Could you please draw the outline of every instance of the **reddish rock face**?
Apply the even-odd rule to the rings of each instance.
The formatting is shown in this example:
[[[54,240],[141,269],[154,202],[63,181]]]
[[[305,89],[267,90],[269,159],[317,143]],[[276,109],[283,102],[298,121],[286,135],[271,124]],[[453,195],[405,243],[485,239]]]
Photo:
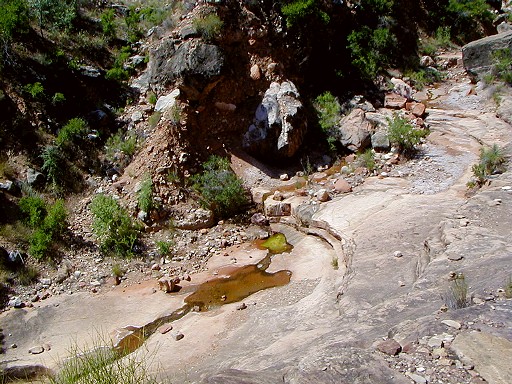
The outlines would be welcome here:
[[[385,341],[379,344],[378,343],[377,350],[380,350],[379,351],[392,356],[399,354],[401,351],[401,346],[398,342],[393,339],[389,339]]]
[[[393,93],[390,93],[385,95],[384,103],[384,107],[389,108],[393,108],[400,109],[405,108],[405,107],[407,100],[406,98],[397,94]]]

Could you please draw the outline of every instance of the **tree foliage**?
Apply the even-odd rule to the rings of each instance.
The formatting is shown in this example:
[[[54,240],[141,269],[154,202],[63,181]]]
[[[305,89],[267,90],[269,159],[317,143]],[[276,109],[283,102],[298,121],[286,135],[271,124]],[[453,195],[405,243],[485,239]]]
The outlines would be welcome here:
[[[195,184],[194,186],[201,196],[201,202],[204,207],[212,210],[217,217],[229,217],[239,212],[247,203],[246,195],[241,181],[230,168],[229,160],[216,156],[211,156],[203,165],[203,172],[194,177]]]

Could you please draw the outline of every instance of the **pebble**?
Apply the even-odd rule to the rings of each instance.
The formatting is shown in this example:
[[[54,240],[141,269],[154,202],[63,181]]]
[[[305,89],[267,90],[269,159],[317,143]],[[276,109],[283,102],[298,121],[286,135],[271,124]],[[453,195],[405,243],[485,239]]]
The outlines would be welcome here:
[[[454,328],[458,330],[461,329],[461,325],[459,322],[452,320],[446,319],[448,320],[442,320],[441,323],[449,327]]]
[[[163,325],[158,328],[158,332],[162,333],[160,334],[165,334],[172,330],[173,329],[172,325],[168,323]]]
[[[397,355],[399,354],[401,350],[401,346],[398,342],[393,339],[389,339],[382,342],[377,345],[377,349],[381,352],[392,356]]]
[[[400,251],[395,251],[393,255],[394,257],[399,258],[403,256],[403,253]]]
[[[44,348],[41,346],[35,346],[31,348],[30,348],[28,352],[28,353],[33,354],[39,354],[44,352]]]
[[[281,174],[280,176],[280,180],[284,181],[288,181],[289,179],[289,175],[287,174]]]
[[[237,304],[236,310],[243,310],[247,308],[247,304],[246,306],[245,302],[240,303],[238,306]]]
[[[172,336],[175,341],[178,341],[184,338],[183,332],[182,334],[180,331],[174,331],[171,336]]]

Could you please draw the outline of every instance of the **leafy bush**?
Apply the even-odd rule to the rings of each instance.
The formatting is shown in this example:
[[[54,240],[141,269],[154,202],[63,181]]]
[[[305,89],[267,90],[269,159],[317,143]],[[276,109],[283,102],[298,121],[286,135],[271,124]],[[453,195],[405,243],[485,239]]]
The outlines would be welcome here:
[[[359,30],[355,30],[350,33],[348,37],[348,49],[351,51],[352,63],[360,72],[363,77],[369,79],[374,79],[383,66],[389,64],[391,56],[391,51],[396,39],[388,28],[380,28],[372,29],[368,26],[364,26]]]
[[[102,31],[104,35],[108,38],[112,39],[116,37],[116,30],[114,21],[115,19],[115,13],[113,9],[109,9],[107,10],[106,10],[101,14],[100,21],[102,27]]]
[[[434,69],[429,68],[425,69],[421,69],[417,71],[406,72],[405,76],[410,78],[412,82],[416,89],[421,90],[427,85],[441,80],[442,76],[440,72]]]
[[[37,196],[24,196],[19,201],[18,205],[25,218],[28,225],[33,228],[36,228],[42,225],[44,219],[47,213],[45,201],[41,197]]]
[[[204,40],[208,41],[212,40],[219,35],[223,26],[223,23],[219,16],[215,13],[210,13],[206,15],[195,19],[194,18],[193,25],[202,36]]]
[[[153,206],[153,186],[151,176],[147,175],[142,182],[140,189],[138,193],[138,205],[141,210],[145,212],[149,212]]]
[[[512,85],[512,53],[510,49],[500,49],[493,52],[493,59],[494,65],[493,72],[496,77],[500,80]]]
[[[340,119],[341,107],[336,97],[334,97],[331,93],[327,91],[322,94],[315,99],[314,105],[318,115],[319,121],[320,126],[325,133],[330,133],[332,129],[336,126]]]
[[[126,355],[130,351],[116,349],[113,345],[100,341],[97,345],[89,349],[88,348],[80,349],[76,346],[71,348],[70,355],[75,357],[66,360],[57,374],[49,379],[49,384],[108,384],[112,383],[135,384],[155,384],[160,383],[150,373],[146,368],[149,364],[147,356],[143,354],[136,357],[132,354]]]
[[[33,99],[39,99],[43,97],[44,95],[44,89],[43,85],[39,82],[34,82],[36,83],[24,85],[24,88],[25,92],[29,93]]]
[[[105,252],[110,252],[122,256],[129,256],[133,254],[133,247],[139,235],[139,228],[132,221],[126,210],[120,205],[118,201],[109,196],[101,194],[95,196],[90,205],[90,209],[93,215],[93,231],[99,241],[101,249]]]
[[[328,14],[320,10],[316,0],[295,0],[288,4],[282,5],[281,10],[286,19],[287,27],[292,27],[296,25],[302,24],[308,20],[306,19],[314,18],[318,17],[320,20],[326,24],[329,22],[329,18]]]
[[[150,104],[155,105],[157,101],[157,97],[155,93],[153,92],[149,92],[148,95],[148,101]]]
[[[506,159],[504,155],[503,150],[498,147],[496,143],[492,147],[488,148],[482,147],[480,151],[479,163],[472,165],[472,171],[478,185],[483,185],[489,176],[495,174],[504,172],[505,168]],[[474,186],[470,184],[469,186]]]
[[[62,103],[66,101],[65,95],[62,93],[58,92],[54,94],[52,98],[52,104],[57,105]]]
[[[115,68],[112,68],[106,72],[105,77],[107,80],[124,81],[128,80],[129,79],[129,75],[128,71],[122,68],[117,67],[113,67]]]
[[[75,140],[80,138],[87,132],[88,126],[85,120],[81,118],[73,118],[68,121],[59,131],[57,136],[56,141],[57,146],[61,147],[64,145],[68,145],[74,142]]]
[[[396,145],[399,152],[407,156],[412,155],[416,149],[416,145],[420,143],[421,139],[428,135],[428,131],[424,130],[416,129],[408,122],[408,120],[395,114],[393,119],[388,119],[389,126],[388,129],[388,134],[390,142],[394,145]]]
[[[77,8],[76,0],[30,0],[29,4],[37,19],[41,30],[44,28],[49,29],[69,29],[71,26],[77,15]]]
[[[155,244],[157,248],[158,252],[161,256],[165,256],[170,254],[172,250],[172,249],[175,245],[174,241],[170,240],[168,241],[156,241]]]
[[[66,228],[67,224],[67,215],[63,200],[58,200],[52,205],[48,207],[46,203],[41,197],[35,196],[26,196],[21,198],[19,204],[20,210],[24,213],[27,218],[27,223],[35,230],[31,235],[29,241],[29,254],[37,259],[41,259],[47,256],[48,249],[55,239],[62,235]]]
[[[361,166],[366,168],[371,172],[376,169],[376,165],[375,158],[373,151],[369,149],[359,155],[358,158],[358,162]]]
[[[151,128],[155,128],[160,120],[162,114],[160,111],[156,111],[149,117],[148,122],[148,126]]]
[[[459,309],[467,307],[470,303],[468,296],[468,286],[463,273],[458,273],[452,282],[448,290],[444,296],[445,303],[448,308],[455,309]]]
[[[0,13],[0,42],[5,44],[12,39],[13,35],[17,32],[24,31],[28,25],[29,14],[27,5],[24,0],[0,0],[0,9],[3,9]]]
[[[105,146],[106,150],[106,154],[108,159],[113,162],[117,162],[119,153],[123,154],[129,158],[134,155],[137,147],[137,137],[135,132],[129,130],[126,134],[120,130],[115,134],[108,138]]]
[[[242,181],[231,170],[229,160],[213,155],[203,165],[203,173],[194,176],[195,188],[201,195],[201,205],[212,210],[217,217],[228,217],[239,212],[247,203],[246,195],[242,185]]]
[[[492,20],[493,16],[489,6],[485,0],[450,0],[447,9],[448,11],[456,13],[467,19],[477,19],[486,20],[484,19]]]
[[[60,147],[56,146],[46,146],[42,153],[41,157],[43,160],[42,170],[50,181],[54,191],[58,192],[62,186],[63,175],[65,168],[65,160],[61,151]]]

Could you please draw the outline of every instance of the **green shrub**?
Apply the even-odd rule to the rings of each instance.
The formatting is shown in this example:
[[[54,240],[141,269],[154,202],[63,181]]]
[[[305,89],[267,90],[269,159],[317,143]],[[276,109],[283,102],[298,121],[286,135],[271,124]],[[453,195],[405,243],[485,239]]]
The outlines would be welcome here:
[[[155,244],[157,248],[159,255],[164,256],[166,256],[170,254],[172,250],[175,245],[174,241],[170,240],[168,241],[156,241]]]
[[[352,63],[359,71],[364,78],[370,79],[374,79],[383,66],[390,63],[392,48],[395,44],[396,38],[388,28],[379,28],[373,29],[364,25],[361,29],[352,31],[347,38],[348,42],[348,48],[351,53]]]
[[[50,233],[46,232],[43,228],[39,228],[31,235],[30,241],[29,254],[33,257],[39,260],[43,259],[47,256],[48,249],[52,243],[52,237]]]
[[[290,3],[282,5],[281,10],[286,19],[287,27],[291,28],[292,27],[297,25],[301,25],[308,21],[308,19],[313,19],[318,17],[322,22],[326,24],[329,22],[329,18],[328,14],[320,10],[316,0],[295,0]]]
[[[219,16],[215,13],[208,13],[210,14],[194,19],[193,25],[202,36],[204,40],[208,41],[212,40],[218,36],[219,36],[223,26],[223,23]]]
[[[0,0],[0,9],[3,9],[0,13],[0,42],[4,43],[4,44],[11,40],[16,33],[25,31],[27,29],[29,18],[29,12],[27,4],[24,0]]]
[[[450,286],[444,296],[445,303],[448,308],[455,309],[460,309],[469,306],[470,302],[468,295],[468,286],[463,273],[458,273],[452,282]]]
[[[336,97],[334,97],[331,93],[327,91],[322,94],[315,99],[314,105],[317,112],[318,117],[320,126],[325,133],[331,133],[332,129],[337,125],[340,119],[341,115],[341,107]]]
[[[117,133],[107,139],[106,145],[105,145],[107,157],[111,162],[116,162],[117,154],[120,152],[125,155],[129,158],[134,155],[137,148],[137,137],[136,133],[132,131],[128,131],[126,134],[120,130]]]
[[[155,93],[153,92],[149,92],[148,95],[148,101],[150,104],[155,105],[157,101],[157,97]]]
[[[405,73],[405,76],[410,78],[415,88],[419,90],[423,89],[427,85],[442,80],[442,76],[440,72],[434,69],[428,68],[426,69],[421,69],[417,71],[410,71]]]
[[[138,194],[138,205],[141,210],[145,212],[150,212],[153,206],[153,185],[152,180],[150,175],[147,175],[142,182]]]
[[[24,90],[29,94],[30,94],[33,99],[41,99],[44,95],[44,89],[43,85],[39,82],[36,82],[32,84],[28,84],[24,86]]]
[[[25,217],[27,224],[32,228],[36,228],[41,226],[45,217],[47,213],[46,204],[42,197],[36,196],[24,196],[19,201],[18,205],[22,213]]]
[[[66,360],[56,375],[49,378],[49,384],[112,384],[116,383],[131,384],[155,384],[160,383],[152,375],[147,368],[150,362],[148,356],[143,353],[133,354],[128,354],[129,350],[117,350],[111,343],[100,340],[97,345],[90,348],[79,349],[78,347],[72,347],[69,354],[72,358]]]
[[[27,219],[27,223],[35,230],[30,236],[29,241],[29,254],[36,259],[42,259],[46,257],[48,249],[55,239],[62,235],[66,228],[67,224],[67,215],[63,200],[57,200],[52,206],[47,206],[46,202],[41,197],[35,196],[25,196],[20,199],[19,205],[20,209],[25,215]]]
[[[54,94],[52,98],[52,104],[55,105],[61,104],[66,101],[65,95],[62,93],[58,92]]]
[[[51,183],[51,185],[55,192],[57,192],[61,189],[62,185],[63,178],[65,170],[65,160],[60,148],[57,146],[46,146],[42,153],[41,157],[43,160],[42,171],[44,172]]]
[[[40,30],[45,29],[57,30],[68,29],[70,28],[77,15],[77,9],[78,9],[76,0],[31,0],[30,3],[32,10],[37,18],[39,24]]]
[[[61,147],[64,145],[68,145],[83,137],[86,133],[88,129],[88,126],[85,120],[81,118],[73,118],[68,121],[59,131],[57,136],[56,141],[57,146]]]
[[[116,30],[114,21],[115,19],[115,13],[113,9],[109,9],[107,10],[106,10],[101,14],[100,21],[102,27],[102,31],[105,36],[110,39],[112,39],[116,37]]]
[[[359,165],[366,168],[371,172],[376,169],[376,165],[374,153],[372,150],[373,149],[369,149],[359,155],[358,159]]]
[[[159,122],[162,115],[163,114],[159,111],[156,111],[149,117],[148,122],[148,126],[152,129],[156,127]]]
[[[512,53],[510,49],[500,49],[493,52],[493,59],[494,65],[493,72],[496,77],[505,83],[512,84]]]
[[[493,16],[489,6],[485,0],[450,0],[447,9],[448,11],[453,12],[460,15],[461,17],[469,19],[492,20]]]
[[[512,276],[511,278],[510,276],[505,285],[504,292],[505,290],[505,297],[509,299],[512,298]]]
[[[90,205],[90,208],[93,215],[93,231],[99,242],[101,249],[105,252],[112,252],[117,255],[122,256],[129,256],[133,254],[133,247],[139,235],[139,228],[132,221],[126,210],[120,205],[118,201],[109,196],[99,194],[94,197]]]
[[[201,205],[212,210],[217,217],[228,217],[239,212],[248,202],[242,185],[242,181],[231,171],[229,160],[213,155],[203,165],[203,172],[199,175],[194,176],[195,188],[201,195]]]
[[[117,67],[113,67],[115,68],[112,68],[106,72],[105,77],[107,80],[124,81],[128,80],[129,79],[129,75],[128,71],[122,68]]]
[[[388,129],[388,134],[390,142],[397,147],[398,151],[406,156],[414,154],[417,145],[422,141],[420,140],[428,135],[428,131],[424,130],[416,129],[408,122],[408,120],[395,114],[393,119],[388,119],[389,126]]]
[[[506,159],[504,155],[503,150],[498,147],[497,144],[493,144],[493,146],[489,148],[482,147],[480,150],[479,163],[472,165],[472,171],[478,185],[483,185],[489,176],[494,174],[501,173],[505,171],[505,167]]]

